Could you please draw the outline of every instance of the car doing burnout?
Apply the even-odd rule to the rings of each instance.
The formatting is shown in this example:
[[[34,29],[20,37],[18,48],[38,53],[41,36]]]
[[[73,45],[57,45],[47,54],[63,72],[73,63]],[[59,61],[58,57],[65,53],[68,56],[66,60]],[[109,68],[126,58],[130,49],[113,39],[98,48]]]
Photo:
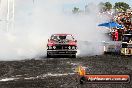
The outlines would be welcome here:
[[[47,51],[47,57],[51,57],[55,56],[66,55],[71,57],[76,58],[77,48],[77,40],[75,40],[72,34],[52,34],[50,38],[49,40],[48,38]]]

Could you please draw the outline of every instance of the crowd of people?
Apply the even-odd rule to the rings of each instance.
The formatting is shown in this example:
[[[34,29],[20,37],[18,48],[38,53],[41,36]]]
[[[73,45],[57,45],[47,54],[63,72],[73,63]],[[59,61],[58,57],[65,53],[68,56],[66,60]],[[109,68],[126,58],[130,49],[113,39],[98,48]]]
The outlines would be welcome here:
[[[117,22],[120,26],[121,25],[122,26],[118,28],[118,27],[111,29],[113,30],[112,35],[113,42],[114,41],[118,41],[122,40],[122,35],[125,34],[132,34],[132,11],[128,11],[126,12],[121,12],[114,16],[113,21]]]
[[[125,29],[124,30],[132,29],[132,12],[130,11],[126,12],[118,13],[114,18],[115,21],[121,25],[123,25]]]

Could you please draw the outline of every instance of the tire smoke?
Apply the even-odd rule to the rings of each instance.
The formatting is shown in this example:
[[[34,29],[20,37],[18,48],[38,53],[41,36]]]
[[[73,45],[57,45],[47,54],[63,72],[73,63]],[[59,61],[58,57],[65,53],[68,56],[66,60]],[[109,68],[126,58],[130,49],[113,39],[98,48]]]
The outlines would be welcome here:
[[[105,36],[105,32],[101,28],[97,27],[98,23],[108,19],[108,17],[104,16],[100,16],[98,12],[98,7],[93,2],[93,5],[89,7],[89,12],[81,11],[77,14],[73,14],[72,11],[72,7],[71,10],[64,10],[69,7],[66,6],[64,7],[65,4],[75,4],[79,1],[71,0],[64,0],[63,2],[58,0],[37,0],[32,3],[32,0],[16,0],[15,5],[15,14],[14,29],[9,29],[9,31],[5,31],[4,28],[5,28],[5,24],[3,23],[2,30],[0,30],[0,38],[1,42],[0,47],[0,60],[19,60],[44,56],[46,55],[46,45],[47,41],[51,34],[58,33],[69,33],[75,35],[75,36],[78,41],[78,47],[79,51],[78,55],[80,56],[93,55],[97,55],[102,54],[102,50],[100,46],[101,41],[104,41],[109,39]],[[7,8],[6,5],[5,8]]]

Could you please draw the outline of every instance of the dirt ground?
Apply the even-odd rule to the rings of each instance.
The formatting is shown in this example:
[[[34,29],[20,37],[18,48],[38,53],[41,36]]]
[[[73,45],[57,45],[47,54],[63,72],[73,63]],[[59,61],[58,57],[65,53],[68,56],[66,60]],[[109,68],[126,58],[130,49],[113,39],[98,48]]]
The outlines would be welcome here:
[[[77,66],[80,65],[87,67],[89,70],[89,74],[130,74],[128,75],[132,76],[132,57],[128,57],[115,55],[101,55],[99,56],[90,56],[86,57],[68,58],[44,58],[26,60],[16,61],[0,61],[0,88],[132,88],[132,81],[131,81],[128,83],[117,83],[119,84],[113,83],[104,83],[106,84],[100,83],[97,84],[93,83],[87,83],[83,85],[80,85],[78,81],[77,83],[75,72],[74,71]]]

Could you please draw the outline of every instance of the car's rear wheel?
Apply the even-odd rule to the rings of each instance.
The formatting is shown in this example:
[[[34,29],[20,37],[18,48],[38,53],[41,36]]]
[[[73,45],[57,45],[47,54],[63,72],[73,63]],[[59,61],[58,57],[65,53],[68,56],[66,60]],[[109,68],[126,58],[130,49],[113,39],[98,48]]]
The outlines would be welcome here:
[[[47,58],[50,58],[51,56],[51,55],[47,53]]]
[[[73,57],[71,58],[76,58],[76,54],[75,54],[71,56]]]

